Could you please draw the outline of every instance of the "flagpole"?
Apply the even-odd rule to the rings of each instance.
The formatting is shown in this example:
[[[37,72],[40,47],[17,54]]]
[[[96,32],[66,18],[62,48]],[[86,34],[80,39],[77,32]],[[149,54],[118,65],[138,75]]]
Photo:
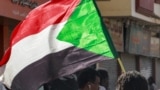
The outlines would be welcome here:
[[[118,61],[121,68],[122,72],[126,72],[124,67],[120,58],[118,58]]]

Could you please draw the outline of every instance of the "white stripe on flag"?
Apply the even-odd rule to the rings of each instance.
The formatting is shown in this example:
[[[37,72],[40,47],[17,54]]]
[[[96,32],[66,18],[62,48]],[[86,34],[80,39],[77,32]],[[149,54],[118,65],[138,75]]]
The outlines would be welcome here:
[[[8,63],[6,65],[6,69],[5,69],[3,81],[6,86],[7,84],[7,87],[10,87],[12,82],[12,81],[17,74],[23,69],[27,66],[37,61],[43,57],[51,53],[59,52],[60,51],[70,47],[72,46],[74,46],[69,43],[60,41],[56,39],[56,37],[60,31],[61,31],[64,26],[66,22],[55,25],[53,25],[49,26],[43,30],[39,33],[38,34],[29,36],[21,40],[12,47],[11,56]]]

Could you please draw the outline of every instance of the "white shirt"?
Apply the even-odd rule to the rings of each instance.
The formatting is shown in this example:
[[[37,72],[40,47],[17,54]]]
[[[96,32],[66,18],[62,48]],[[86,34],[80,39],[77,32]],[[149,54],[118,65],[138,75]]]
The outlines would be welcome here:
[[[99,86],[99,90],[106,90],[104,86]]]

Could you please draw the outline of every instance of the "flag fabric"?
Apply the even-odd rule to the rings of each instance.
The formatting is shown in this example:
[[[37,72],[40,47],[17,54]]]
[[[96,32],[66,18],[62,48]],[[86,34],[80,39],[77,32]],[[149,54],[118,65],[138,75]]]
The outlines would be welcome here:
[[[98,11],[94,0],[51,0],[44,4],[43,4],[31,11],[23,21],[17,25],[12,34],[10,42],[10,46],[4,55],[0,63],[1,66],[5,66],[5,69],[2,75],[2,80],[4,84],[9,88],[13,90],[37,90],[41,85],[50,81],[58,77],[59,77],[71,74],[79,70],[87,67],[101,61],[113,59],[117,57],[117,53],[112,43],[111,39]]]

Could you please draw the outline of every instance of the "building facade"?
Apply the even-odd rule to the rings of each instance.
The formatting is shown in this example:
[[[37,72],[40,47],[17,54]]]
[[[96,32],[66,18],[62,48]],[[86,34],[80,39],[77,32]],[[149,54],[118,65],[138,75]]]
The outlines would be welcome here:
[[[160,5],[159,0],[119,0],[121,1],[113,0],[97,0],[97,4],[99,8],[104,20],[112,38],[115,47],[118,52],[124,67],[126,71],[134,70],[138,71],[148,79],[149,76],[153,76],[156,82],[158,88],[160,88],[160,79],[159,75],[160,73],[159,68],[160,70],[160,63],[159,65],[160,59],[160,13],[158,10],[160,9]],[[97,65],[97,68],[102,68],[106,69],[109,73],[110,80],[109,84],[110,90],[115,90],[115,87],[116,81],[118,77],[121,73],[121,69],[119,64],[117,60],[113,60],[108,62],[109,61],[102,62]]]

